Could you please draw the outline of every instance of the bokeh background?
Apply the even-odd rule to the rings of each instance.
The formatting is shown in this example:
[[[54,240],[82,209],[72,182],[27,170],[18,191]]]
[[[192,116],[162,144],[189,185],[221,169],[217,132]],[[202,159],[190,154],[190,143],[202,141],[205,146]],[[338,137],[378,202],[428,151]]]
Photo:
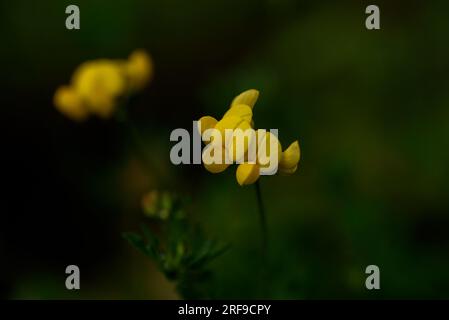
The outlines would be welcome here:
[[[81,30],[65,30],[65,8],[71,1],[24,1],[1,1],[0,20],[1,31],[2,107],[2,186],[5,206],[1,209],[0,238],[0,298],[13,299],[83,298],[88,299],[179,299],[172,283],[166,280],[150,261],[121,238],[122,231],[136,230],[143,220],[140,199],[148,190],[163,189],[187,195],[192,199],[191,215],[212,236],[232,243],[232,248],[210,265],[215,279],[209,284],[216,298],[263,298],[288,299],[331,298],[449,298],[449,89],[449,3],[445,1],[359,1],[227,0],[75,1],[81,11]],[[170,132],[179,126],[191,130],[192,121],[204,115],[221,116],[235,95],[252,87],[262,92],[255,108],[255,121],[260,128],[278,128],[284,146],[299,138],[302,154],[299,171],[291,177],[263,177],[261,181],[270,232],[269,272],[264,280],[265,292],[260,293],[260,279],[254,275],[260,264],[258,257],[260,237],[254,188],[237,186],[234,167],[219,175],[210,174],[200,166],[174,166],[169,161]],[[128,105],[129,115],[142,135],[155,167],[148,167],[137,154],[123,128],[114,121],[94,119],[78,124],[62,116],[51,104],[56,87],[69,82],[71,74],[82,61],[98,58],[126,58],[136,47],[150,51],[155,63],[154,81]],[[75,264],[81,268],[81,291],[67,291],[64,285],[66,265]],[[381,9],[381,31],[368,31],[365,27],[365,7],[376,3]],[[381,290],[365,290],[365,268],[372,263],[381,269]]]

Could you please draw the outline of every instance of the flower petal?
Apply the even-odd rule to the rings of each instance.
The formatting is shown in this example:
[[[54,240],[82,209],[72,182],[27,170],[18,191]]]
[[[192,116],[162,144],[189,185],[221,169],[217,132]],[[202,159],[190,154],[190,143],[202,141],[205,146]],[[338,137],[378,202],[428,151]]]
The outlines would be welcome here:
[[[88,110],[103,117],[109,117],[112,113],[116,105],[116,99],[125,92],[126,84],[122,64],[111,60],[102,59],[83,63],[75,72],[72,79],[73,87],[85,103]]]
[[[294,173],[295,172],[296,172],[298,166],[297,165],[291,168],[283,168],[279,167],[278,170],[279,173],[283,175],[290,175]]]
[[[285,171],[288,173],[296,171],[296,168],[300,159],[300,149],[298,141],[294,141],[282,154],[282,158],[279,164],[279,168],[281,171]]]
[[[226,170],[229,166],[229,164],[214,164],[216,163],[209,164],[205,164],[204,162],[204,166],[206,170],[210,172],[215,174],[216,173],[220,173]]]
[[[230,164],[230,161],[226,161],[227,154],[225,149],[213,143],[208,145],[207,145],[203,151],[202,156],[203,164],[206,169],[207,170],[212,173],[219,173],[225,171]],[[221,150],[221,155],[215,155],[215,150]],[[215,159],[215,156],[219,157],[219,159]]]
[[[201,136],[203,134],[205,130],[214,128],[218,121],[214,118],[210,116],[202,116],[198,121],[198,130]]]
[[[82,103],[81,97],[77,93],[74,89],[68,86],[61,86],[56,90],[54,97],[54,104],[57,109],[63,114],[73,120],[77,121],[81,121],[85,120],[88,116],[88,111]]]
[[[257,141],[258,145],[257,150],[257,158],[259,165],[263,168],[267,168],[271,166],[272,155],[273,153],[273,158],[278,162],[274,165],[278,165],[281,159],[282,155],[282,147],[277,137],[271,132],[260,129],[257,132]],[[277,158],[274,158],[275,155],[274,152],[277,152]],[[272,146],[275,149],[271,150]]]

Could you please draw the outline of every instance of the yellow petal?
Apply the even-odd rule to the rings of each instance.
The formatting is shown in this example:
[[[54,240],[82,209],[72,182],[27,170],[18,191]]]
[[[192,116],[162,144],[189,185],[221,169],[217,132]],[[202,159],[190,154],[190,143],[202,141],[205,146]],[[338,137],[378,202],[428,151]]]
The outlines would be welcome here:
[[[297,165],[291,168],[283,168],[279,167],[278,170],[279,173],[285,175],[290,175],[294,173],[295,172],[296,172],[298,166]]]
[[[122,66],[122,64],[111,60],[102,59],[83,63],[75,72],[72,81],[74,87],[81,96],[89,96],[98,92],[114,96],[116,96],[124,92],[125,88],[125,81]]]
[[[198,130],[201,136],[203,134],[205,130],[214,128],[218,121],[214,118],[210,116],[202,116],[198,121]]]
[[[252,184],[257,181],[260,175],[260,170],[259,165],[255,164],[243,163],[238,166],[238,167],[236,171],[236,178],[240,186]]]
[[[295,171],[297,166],[300,159],[300,149],[298,141],[294,141],[282,154],[282,158],[279,164],[279,169],[288,172],[295,168],[292,173]]]
[[[63,114],[73,120],[77,121],[81,121],[85,120],[88,116],[88,111],[82,103],[81,99],[75,90],[68,86],[63,86],[58,88],[54,96],[54,104],[57,109]]]
[[[226,150],[220,146],[215,145],[213,144],[209,144],[203,151],[202,156],[203,164],[206,169],[207,170],[212,173],[219,173],[224,171],[230,164],[231,163],[226,163]],[[217,160],[219,161],[214,161],[215,152],[216,148],[222,148],[221,151],[221,157]],[[217,156],[219,156],[218,153]],[[219,150],[221,149],[216,149]]]
[[[227,111],[223,117],[234,116],[240,117],[248,122],[252,122],[252,115],[253,117],[252,109],[247,105],[243,104],[239,104],[234,106],[233,106]]]
[[[155,216],[157,213],[158,205],[159,193],[156,189],[147,193],[142,197],[141,202],[142,208],[145,214],[149,216]]]
[[[130,54],[128,61],[125,64],[125,71],[129,82],[129,86],[131,90],[137,90],[143,88],[151,79],[153,72],[153,63],[151,57],[143,50],[136,50]]]
[[[236,97],[234,99],[231,104],[231,107],[242,104],[247,105],[251,108],[253,108],[257,100],[260,92],[254,89],[250,89],[245,91]]]
[[[238,128],[234,129],[232,139],[230,139],[230,142],[226,141],[226,147],[228,151],[230,159],[235,162],[250,162],[255,163],[257,158],[257,142],[256,135],[255,131],[251,127],[249,123],[245,121],[240,124]]]

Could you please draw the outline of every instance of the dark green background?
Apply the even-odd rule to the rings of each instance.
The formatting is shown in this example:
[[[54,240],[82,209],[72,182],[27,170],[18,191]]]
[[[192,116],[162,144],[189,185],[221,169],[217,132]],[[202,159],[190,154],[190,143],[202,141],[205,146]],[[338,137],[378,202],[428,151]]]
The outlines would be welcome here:
[[[4,298],[175,298],[173,288],[144,257],[121,238],[121,231],[135,230],[142,219],[140,196],[153,188],[167,189],[192,196],[192,215],[213,237],[232,242],[231,250],[211,264],[215,277],[210,284],[216,298],[449,298],[449,165],[449,5],[447,1],[299,1],[160,0],[155,1],[76,1],[81,11],[81,30],[65,30],[65,1],[2,1],[0,10],[2,89],[1,123],[6,132],[2,146],[5,205],[1,211],[0,256],[0,296]],[[257,127],[278,129],[284,147],[299,138],[303,156],[297,173],[290,177],[262,177],[262,191],[267,208],[270,236],[269,270],[263,294],[256,274],[259,267],[259,234],[254,188],[238,186],[234,176],[235,167],[215,176],[198,166],[174,166],[169,162],[170,132],[177,127],[191,128],[192,122],[205,114],[220,117],[234,96],[247,88],[258,88],[262,94],[254,110]],[[152,54],[155,65],[154,81],[128,105],[128,112],[143,136],[156,168],[148,168],[139,158],[121,126],[113,121],[92,120],[76,125],[58,113],[52,105],[54,89],[69,82],[71,73],[83,61],[98,58],[125,58],[135,48],[143,48]],[[67,291],[64,286],[66,265],[75,264],[81,268],[81,291]],[[365,290],[365,268],[372,263],[381,269],[381,291]],[[381,31],[365,30],[366,5],[377,4],[381,11]]]

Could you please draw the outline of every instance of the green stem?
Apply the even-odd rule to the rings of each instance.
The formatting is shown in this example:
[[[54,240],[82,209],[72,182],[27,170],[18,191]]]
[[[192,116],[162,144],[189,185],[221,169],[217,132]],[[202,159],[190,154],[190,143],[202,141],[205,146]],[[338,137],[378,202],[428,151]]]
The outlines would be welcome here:
[[[265,209],[263,202],[261,191],[261,189],[259,181],[258,180],[255,184],[257,199],[259,215],[260,225],[261,229],[262,247],[262,255],[264,259],[266,258],[268,246],[268,234]]]

